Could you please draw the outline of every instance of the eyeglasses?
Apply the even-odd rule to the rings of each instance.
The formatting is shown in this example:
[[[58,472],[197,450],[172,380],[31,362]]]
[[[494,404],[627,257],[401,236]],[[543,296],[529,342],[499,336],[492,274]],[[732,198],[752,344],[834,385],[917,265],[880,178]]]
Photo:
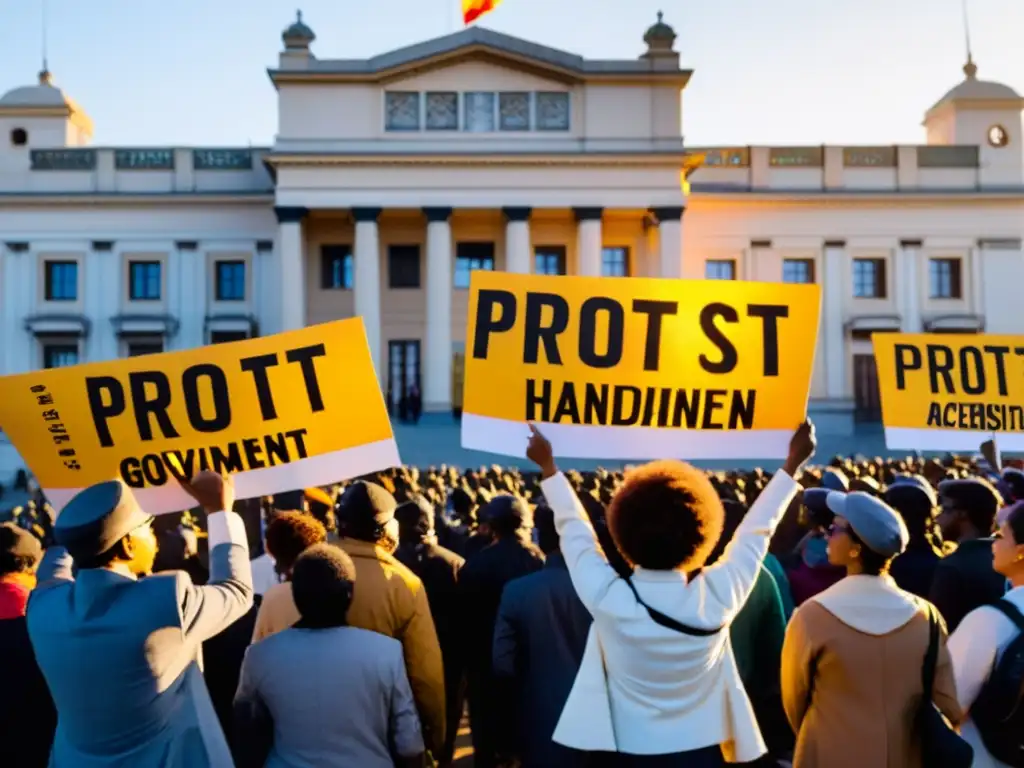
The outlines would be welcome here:
[[[848,526],[835,523],[832,523],[829,527],[828,531],[830,536],[839,533],[848,533],[850,529]]]

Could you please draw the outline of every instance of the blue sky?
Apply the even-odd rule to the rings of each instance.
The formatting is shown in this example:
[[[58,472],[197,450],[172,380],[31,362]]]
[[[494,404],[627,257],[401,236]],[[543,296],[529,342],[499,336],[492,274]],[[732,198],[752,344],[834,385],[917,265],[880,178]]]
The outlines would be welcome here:
[[[960,0],[564,0],[508,0],[483,23],[496,30],[591,57],[634,57],[643,51],[642,36],[660,8],[678,33],[684,65],[696,70],[684,97],[684,134],[688,144],[857,144],[912,143],[924,140],[919,123],[926,108],[963,77],[964,39]],[[96,123],[96,145],[201,145],[270,144],[275,131],[276,95],[264,71],[279,54],[281,30],[295,18],[295,0],[49,0],[49,62],[56,82],[83,106]],[[318,35],[313,49],[321,58],[364,57],[459,29],[458,0],[300,0],[304,17]],[[973,47],[981,78],[1003,81],[1024,93],[1024,0],[970,0]],[[0,0],[0,92],[34,81],[41,60],[41,0]]]

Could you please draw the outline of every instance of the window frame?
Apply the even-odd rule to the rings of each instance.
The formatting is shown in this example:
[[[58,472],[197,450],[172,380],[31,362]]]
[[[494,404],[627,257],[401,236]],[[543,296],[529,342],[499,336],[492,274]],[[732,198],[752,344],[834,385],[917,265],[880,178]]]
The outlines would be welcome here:
[[[460,126],[462,99],[462,94],[458,91],[446,91],[424,91],[422,94],[422,114],[420,122],[424,131],[429,132],[459,132]],[[432,95],[455,96],[454,126],[436,127],[430,125],[428,113],[430,97]]]
[[[535,122],[535,100],[533,91],[496,91],[497,107],[497,131],[503,133],[528,133],[534,130]],[[526,95],[527,105],[527,121],[526,126],[521,128],[505,127],[502,121],[502,111],[501,107],[502,97],[509,96],[522,96]]]
[[[214,264],[214,297],[216,302],[245,302],[248,292],[248,271],[245,259],[217,259]],[[224,267],[240,267],[242,276],[241,281],[241,296],[227,296],[224,291],[225,283],[222,272]]]
[[[130,260],[128,266],[128,296],[130,301],[162,301],[162,284],[163,270],[161,261],[148,259],[149,260]],[[156,296],[144,295],[136,295],[135,271],[137,267],[140,268],[156,267]],[[149,287],[150,279],[147,277],[143,282],[144,287]]]
[[[44,342],[42,345],[42,369],[49,369],[65,367],[69,367],[81,363],[81,351],[79,342]],[[63,354],[69,352],[73,352],[74,358],[74,362],[69,365],[51,365],[52,359],[50,354]]]
[[[737,259],[705,259],[704,280],[734,281],[737,280]],[[709,271],[712,266],[728,266],[730,275],[726,277],[709,276]]]
[[[246,331],[242,330],[223,330],[213,329],[209,331],[209,344],[230,343],[245,340],[251,338],[250,334]]]
[[[388,290],[417,290],[422,289],[423,285],[422,265],[423,249],[420,244],[410,243],[391,243],[387,247]],[[395,284],[395,277],[396,273],[395,266],[395,257],[401,253],[412,253],[414,248],[416,256],[415,262],[409,261],[409,264],[415,263],[415,285],[410,280],[408,284]]]
[[[632,277],[632,255],[630,246],[616,245],[603,245],[601,251],[601,277]],[[607,263],[606,259],[612,252],[621,253],[622,259],[623,274],[612,274],[606,269]]]
[[[783,258],[783,271],[782,282],[788,284],[816,284],[816,267],[815,260],[811,258],[797,258],[793,259]],[[793,265],[806,266],[808,279],[804,281],[792,281],[787,279],[786,270],[787,265]]]
[[[320,286],[321,290],[333,291],[338,290],[354,290],[354,247],[350,244],[322,244],[320,248]],[[339,260],[341,264],[340,284],[335,284],[333,264]]]
[[[531,268],[533,274],[552,276],[564,276],[568,274],[567,251],[567,246],[554,244],[552,245],[539,245],[534,247]],[[556,261],[557,271],[553,273],[546,270],[542,272],[537,270],[538,260],[542,256],[546,258],[553,257]]]
[[[533,106],[533,130],[540,132],[568,132],[572,130],[573,118],[571,91],[534,91],[532,96]],[[539,121],[540,109],[539,105],[542,96],[557,95],[566,99],[566,122],[564,127],[560,126],[546,127],[540,125]]]
[[[929,298],[933,300],[962,300],[964,295],[963,286],[963,259],[959,257],[935,257],[929,259],[929,270],[928,274],[929,290]],[[936,275],[933,269],[937,268],[941,271],[941,267],[949,267],[948,277],[949,289],[948,294],[936,290],[936,277],[941,284],[944,276],[940,274]]]
[[[78,260],[56,259],[44,261],[44,300],[50,302],[76,302],[79,298],[78,284],[79,280],[79,265]],[[69,296],[57,296],[54,291],[55,285],[56,269],[65,267],[73,268],[74,275],[73,288],[73,294]]]
[[[886,259],[878,257],[856,257],[852,260],[851,269],[851,289],[854,299],[881,300],[887,299],[888,293]],[[867,295],[859,292],[858,265],[869,264],[874,265],[874,293]]]
[[[160,354],[166,351],[166,346],[163,340],[145,339],[132,340],[130,339],[125,342],[125,347],[126,357],[135,357],[153,354]],[[149,348],[144,351],[132,353],[137,348]]]
[[[464,241],[456,243],[453,271],[453,288],[460,290],[469,289],[472,271],[495,271],[495,256],[496,246],[493,241]],[[460,271],[460,263],[470,262],[468,268]],[[465,285],[460,280],[460,275],[465,274]],[[473,267],[472,262],[480,262],[480,266]],[[480,253],[473,253],[476,249]],[[489,266],[484,265],[489,262]]]
[[[387,133],[409,133],[422,131],[424,126],[424,92],[420,91],[384,90],[383,109],[383,115],[384,131]],[[393,126],[389,120],[388,99],[390,95],[402,95],[407,96],[412,95],[416,95],[417,111],[417,123],[415,127]]]

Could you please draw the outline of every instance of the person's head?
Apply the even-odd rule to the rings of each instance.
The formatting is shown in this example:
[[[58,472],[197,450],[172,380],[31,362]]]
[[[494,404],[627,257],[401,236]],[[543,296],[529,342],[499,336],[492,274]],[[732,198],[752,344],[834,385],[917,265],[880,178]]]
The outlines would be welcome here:
[[[554,513],[548,505],[543,503],[537,506],[534,511],[534,525],[537,532],[537,543],[542,552],[546,555],[557,553],[559,549],[560,539],[554,521]]]
[[[342,626],[346,624],[347,613],[352,601],[356,576],[355,567],[349,555],[339,548],[322,542],[309,548],[296,559],[293,569],[291,585],[294,602],[301,617],[300,625],[305,628],[320,629]]]
[[[800,518],[805,528],[819,533],[823,533],[828,530],[832,523],[834,516],[827,503],[827,499],[831,491],[823,487],[818,488],[807,488],[802,495],[802,505]]]
[[[1009,579],[1015,587],[1024,585],[1024,502],[1016,502],[1002,514],[1002,521],[993,541],[992,549],[994,570]]]
[[[31,533],[13,523],[2,523],[0,527],[0,578],[17,574],[28,577],[34,575],[42,556],[42,546],[38,539]]]
[[[97,483],[83,490],[71,499],[61,512],[54,526],[54,537],[57,544],[65,547],[79,569],[120,568],[138,576],[151,574],[157,553],[157,541],[152,526],[152,517],[144,512],[138,504],[130,488],[119,480]]]
[[[1008,467],[1003,471],[1002,479],[1009,491],[1011,497],[1010,501],[1024,501],[1024,471],[1015,467]]]
[[[912,541],[922,543],[934,525],[937,506],[937,495],[929,483],[922,477],[914,475],[899,475],[885,492],[881,498],[901,515],[908,529]]]
[[[274,560],[276,572],[285,577],[289,577],[297,558],[309,547],[326,541],[327,533],[323,525],[310,514],[294,511],[277,514],[268,527],[265,536],[265,548]]]
[[[825,470],[821,479],[821,487],[827,490],[845,492],[849,489],[850,485],[849,479],[843,470],[837,466]]]
[[[435,536],[435,515],[434,510],[428,501],[421,495],[417,494],[409,500],[398,506],[395,512],[395,516],[398,522],[400,543],[404,545],[409,544],[418,544]]]
[[[888,572],[891,561],[905,550],[909,540],[909,534],[901,516],[882,500],[863,492],[852,492],[848,494],[833,492],[828,495],[828,503],[835,516],[830,531],[828,546],[828,557],[830,564],[846,568],[850,574],[880,575]]]
[[[618,549],[630,564],[650,570],[673,570],[692,571],[702,566],[719,539],[723,527],[724,511],[720,500],[707,476],[691,465],[676,461],[656,461],[631,470],[626,474],[623,484],[613,498],[607,514],[609,530]]]
[[[349,538],[376,544],[389,553],[393,553],[398,546],[399,538],[398,524],[394,516],[397,505],[392,494],[383,487],[374,483],[363,481],[357,481],[346,488],[339,498],[336,508],[339,535]]]
[[[476,523],[477,519],[476,511],[477,507],[477,500],[474,492],[465,487],[457,486],[451,490],[448,497],[452,506],[452,513],[455,519],[465,526],[472,526]]]
[[[532,515],[529,508],[521,498],[507,494],[498,494],[489,500],[480,512],[481,521],[485,522],[491,534],[497,539],[502,539],[512,537],[522,537],[528,534],[533,525]]]
[[[975,477],[966,479],[942,481],[939,485],[939,498],[942,508],[937,520],[946,541],[956,541],[966,538],[990,536],[993,532],[998,511],[1002,505],[1001,499],[992,484],[980,478]]]
[[[309,513],[321,523],[327,531],[336,531],[337,524],[334,513],[334,503],[331,497],[326,491],[316,487],[306,489],[304,494],[306,507]]]

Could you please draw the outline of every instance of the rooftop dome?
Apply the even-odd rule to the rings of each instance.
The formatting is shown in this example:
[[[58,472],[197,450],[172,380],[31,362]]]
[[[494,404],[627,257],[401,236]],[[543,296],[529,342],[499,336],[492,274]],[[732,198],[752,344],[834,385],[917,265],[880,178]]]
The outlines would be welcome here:
[[[310,27],[303,22],[301,9],[296,11],[296,21],[283,31],[282,38],[287,49],[306,48],[315,40],[315,34]]]
[[[1011,87],[1001,83],[977,79],[977,66],[969,55],[963,70],[966,78],[947,92],[929,111],[930,113],[946,103],[957,101],[1013,101],[1024,102],[1024,98]]]
[[[73,110],[78,110],[77,105],[59,88],[52,84],[52,75],[45,69],[39,73],[39,84],[19,87],[12,90],[0,97],[0,107],[12,109],[21,108],[59,108],[66,107]]]
[[[677,37],[674,29],[663,21],[664,13],[660,11],[657,14],[657,22],[648,29],[644,36],[644,41],[651,47],[670,47],[673,45]]]

